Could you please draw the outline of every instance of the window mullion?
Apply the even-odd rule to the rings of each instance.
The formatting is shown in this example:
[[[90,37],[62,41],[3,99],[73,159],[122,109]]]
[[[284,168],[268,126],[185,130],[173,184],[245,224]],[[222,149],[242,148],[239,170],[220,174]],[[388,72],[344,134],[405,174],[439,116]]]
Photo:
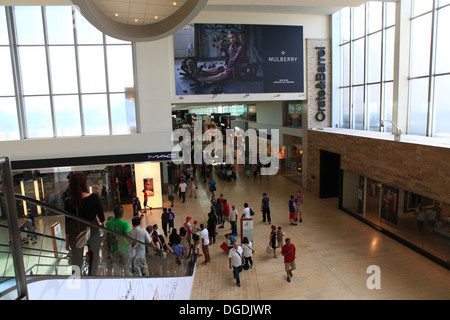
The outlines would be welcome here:
[[[367,46],[368,40],[367,42],[368,22],[368,12],[367,7],[368,9],[368,4],[367,2],[364,6],[364,60],[363,65],[364,71],[363,82],[363,130],[368,130],[368,104],[367,100],[368,84],[367,86],[368,80],[368,75],[367,68],[368,70],[367,61],[368,53]]]
[[[26,117],[23,98],[23,93],[22,82],[19,64],[19,59],[17,41],[17,36],[14,16],[14,12],[13,7],[5,7],[7,27],[8,27],[8,35],[10,44],[10,48],[13,74],[14,84],[16,96],[16,104],[18,120],[19,130],[20,139],[28,139],[28,132],[26,124]]]
[[[434,74],[435,68],[434,70],[435,62],[435,47],[436,39],[437,31],[436,33],[437,19],[437,14],[436,9],[438,0],[433,0],[432,22],[431,33],[430,56],[429,74],[428,95],[428,106],[427,119],[427,123],[426,136],[432,136],[433,120],[433,110],[434,94],[433,96],[434,88]]]
[[[107,104],[108,120],[109,130],[109,134],[112,135],[113,134],[112,121],[111,102],[110,95],[108,69],[107,51],[106,38],[104,33],[103,35],[103,50],[104,54],[105,74],[106,94]]]
[[[81,88],[80,75],[79,54],[78,47],[78,43],[77,30],[76,23],[75,8],[76,7],[72,6],[72,13],[73,29],[74,39],[75,61],[76,68],[77,82],[78,89],[79,109],[80,115],[81,135],[83,136],[87,135],[86,134],[84,118],[83,109],[83,105]]]
[[[349,112],[349,129],[354,129],[353,122],[353,76],[352,78],[353,72],[353,49],[354,45],[353,38],[353,32],[354,8],[350,8],[350,33],[349,62],[349,67],[348,65],[349,73],[349,92],[348,99],[349,106],[348,104]]]
[[[51,72],[51,63],[50,59],[48,41],[48,36],[47,25],[45,6],[41,7],[43,25],[44,39],[45,54],[47,63],[47,73],[49,89],[50,108],[51,114],[53,134],[53,137],[57,137],[57,131],[55,114],[52,83]]]
[[[133,68],[134,90],[134,102],[135,108],[134,113],[135,111],[136,127],[136,133],[140,133],[141,131],[140,116],[139,108],[138,87],[137,67],[136,62],[137,62],[136,51],[136,45],[134,42],[131,44],[132,56]]]
[[[385,51],[386,45],[386,38],[385,19],[386,15],[387,7],[386,3],[382,3],[382,15],[381,20],[382,18],[381,49],[381,59],[380,68],[381,66],[380,75],[380,98],[379,121],[384,120],[385,114],[385,106],[384,91],[385,69],[385,64],[384,66],[385,61],[386,49]],[[380,131],[382,131],[381,126],[380,127]]]

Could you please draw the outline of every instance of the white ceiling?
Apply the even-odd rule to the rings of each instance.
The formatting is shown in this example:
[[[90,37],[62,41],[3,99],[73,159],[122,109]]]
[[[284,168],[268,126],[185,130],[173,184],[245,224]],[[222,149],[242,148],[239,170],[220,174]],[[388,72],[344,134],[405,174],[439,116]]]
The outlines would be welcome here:
[[[123,40],[140,41],[148,41],[166,37],[181,28],[194,19],[197,14],[201,11],[248,12],[308,14],[329,15],[346,6],[356,7],[368,0],[2,0],[1,5],[7,6],[30,5],[76,5],[87,19],[99,29],[110,35]]]
[[[349,6],[354,7],[366,2],[368,0],[209,0],[203,10],[212,11],[228,11],[251,12],[273,12],[314,14],[329,15],[339,10],[340,8]],[[87,0],[93,3],[110,18],[122,23],[133,24],[148,24],[157,22],[168,17],[180,8],[187,0]],[[1,4],[6,6],[29,5],[68,5],[72,4],[70,0],[3,0]]]
[[[346,6],[357,6],[365,2],[365,0],[261,0],[209,0],[202,10],[209,11],[260,12],[292,13],[319,14],[329,15]],[[187,0],[90,0],[106,15],[112,19],[119,22],[134,25],[150,24],[155,23],[167,18],[180,8]]]
[[[185,4],[186,0],[172,0],[174,1],[166,0],[91,0],[103,13],[112,19],[119,22],[134,25],[150,24],[158,22],[169,17]]]

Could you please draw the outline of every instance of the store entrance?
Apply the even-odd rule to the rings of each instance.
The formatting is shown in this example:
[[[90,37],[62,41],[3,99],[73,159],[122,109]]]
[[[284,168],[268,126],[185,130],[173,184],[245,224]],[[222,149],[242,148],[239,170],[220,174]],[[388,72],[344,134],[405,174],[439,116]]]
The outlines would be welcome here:
[[[338,154],[323,150],[320,150],[320,195],[319,193],[320,198],[331,198],[339,196],[339,186],[340,164],[340,154]]]

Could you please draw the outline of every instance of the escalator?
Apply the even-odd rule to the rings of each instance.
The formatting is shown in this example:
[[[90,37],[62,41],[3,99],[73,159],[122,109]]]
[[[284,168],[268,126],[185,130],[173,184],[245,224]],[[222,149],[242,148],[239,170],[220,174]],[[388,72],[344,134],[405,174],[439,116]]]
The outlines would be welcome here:
[[[194,274],[196,257],[192,245],[186,258],[180,258],[167,250],[159,250],[150,245],[128,237],[73,215],[54,206],[23,195],[14,194],[9,158],[0,158],[0,300],[14,300],[19,299],[36,300],[67,299],[71,300],[122,299],[159,299],[163,300],[176,299],[189,299]],[[71,252],[66,249],[65,228],[66,216],[90,226],[91,230],[97,229],[100,235],[99,266],[95,276],[90,268],[93,254],[88,245],[83,248],[83,262],[81,268],[71,265]],[[138,268],[124,270],[122,266],[110,261],[114,261],[109,240],[119,241],[127,247],[130,254],[136,246],[144,246],[148,271],[146,275]],[[16,209],[18,202],[39,207],[41,213],[33,221],[34,231],[26,228],[31,222],[26,221],[31,217],[19,217]]]

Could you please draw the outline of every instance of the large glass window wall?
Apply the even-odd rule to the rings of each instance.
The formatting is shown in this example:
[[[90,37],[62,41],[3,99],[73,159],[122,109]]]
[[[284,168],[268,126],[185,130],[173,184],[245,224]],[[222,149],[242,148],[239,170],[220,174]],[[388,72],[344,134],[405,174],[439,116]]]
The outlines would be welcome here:
[[[446,53],[450,50],[450,43],[448,39],[448,31],[450,27],[450,2],[446,0],[412,0],[411,5],[410,31],[411,35],[409,81],[409,92],[408,133],[427,136],[450,138],[450,106],[447,97],[450,80],[450,64]]]
[[[396,8],[395,3],[387,2],[368,2],[358,7],[352,8],[345,8],[338,12],[340,29],[339,44],[340,58],[339,97],[339,126],[343,128],[374,131],[390,130],[390,126],[380,129],[380,120],[392,120],[393,92],[392,88],[393,80],[393,71],[395,31],[395,14]]]
[[[75,9],[69,6],[42,7],[32,6],[5,7],[0,5],[0,73],[0,140],[10,140],[75,136],[127,134],[136,132],[136,111],[134,98],[133,43],[111,38],[96,29]]]
[[[399,110],[393,111],[395,43],[404,43],[396,38],[396,3],[392,2],[370,1],[358,7],[341,9],[335,16],[339,20],[337,36],[334,40],[338,45],[340,60],[340,74],[338,82],[339,92],[339,105],[335,107],[339,114],[339,127],[352,129],[389,132],[393,129],[388,122],[384,128],[380,126],[380,120],[392,120],[396,117],[397,123],[404,123],[407,134],[446,138],[450,138],[450,110],[446,90],[450,84],[450,62],[446,55],[450,48],[447,34],[450,27],[450,0],[401,0],[403,5],[410,7],[409,29],[401,30],[397,35],[401,38],[409,37],[409,47],[402,47],[398,50],[409,50],[409,62],[399,61],[399,69],[402,64],[409,66],[409,70],[399,75],[399,79],[408,79],[408,97],[403,97],[400,89],[398,102]],[[407,106],[404,110],[403,105]]]

